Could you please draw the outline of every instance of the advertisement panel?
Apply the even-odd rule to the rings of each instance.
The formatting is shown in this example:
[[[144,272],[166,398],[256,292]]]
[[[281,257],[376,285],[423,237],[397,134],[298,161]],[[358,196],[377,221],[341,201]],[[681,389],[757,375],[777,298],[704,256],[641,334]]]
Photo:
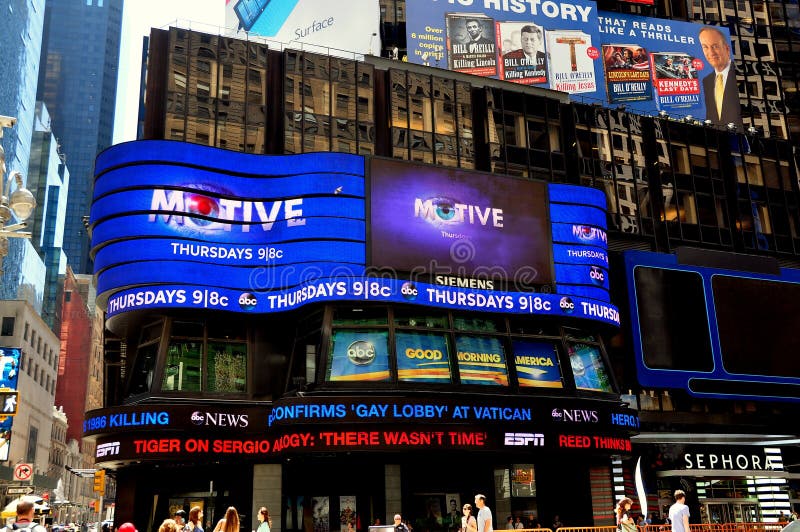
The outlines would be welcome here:
[[[535,341],[516,339],[512,342],[517,377],[520,387],[533,387],[562,388],[563,384],[559,366],[557,348],[552,342]]]
[[[236,31],[239,38],[245,38],[249,35],[257,35],[298,48],[314,45],[323,49],[330,49],[331,55],[352,56],[353,52],[360,54],[380,55],[381,43],[379,35],[380,16],[378,0],[350,0],[346,2],[331,2],[327,0],[225,0],[225,27]]]
[[[598,11],[594,2],[578,0],[570,2],[498,2],[491,0],[464,0],[444,2],[433,0],[407,0],[407,26],[408,57],[410,62],[575,94],[574,100],[615,106],[624,105],[632,112],[651,115],[664,111],[675,116],[710,120],[717,125],[735,124],[741,128],[741,113],[729,30],[724,27]]]
[[[5,461],[9,459],[10,445],[14,416],[16,415],[18,406],[18,396],[17,389],[20,366],[21,349],[17,348],[0,348],[0,461]]]
[[[508,386],[508,375],[506,363],[505,351],[500,340],[494,337],[480,336],[457,335],[456,340],[457,357],[462,384],[497,385]]]
[[[618,325],[619,313],[609,302],[605,195],[587,187],[550,184],[388,160],[376,160],[371,166],[370,202],[367,206],[364,156],[324,153],[283,156],[252,155],[171,141],[139,141],[111,147],[97,157],[93,207],[90,220],[99,303],[111,318],[134,310],[164,308],[211,309],[246,313],[285,312],[308,304],[332,301],[396,302],[449,309],[583,318]],[[407,378],[449,379],[447,372],[429,363],[425,377],[413,366],[401,368]],[[367,265],[367,214],[370,218],[371,264]],[[551,240],[556,242],[556,263],[554,272]],[[436,349],[408,344],[405,349]]]
[[[553,281],[550,260],[550,232],[546,214],[546,183],[496,176],[488,177],[479,173],[372,158],[371,169],[370,229],[371,233],[371,266],[419,274],[432,273],[505,280],[516,286],[549,284]]]
[[[390,380],[388,345],[388,331],[337,330],[332,333],[329,366],[326,380],[330,382],[377,382]]]
[[[446,335],[438,333],[397,332],[395,336],[398,372],[398,380],[406,382],[451,383],[451,379],[449,362],[450,358],[447,339]]]
[[[797,357],[784,356],[800,350],[800,337],[795,333],[797,319],[794,310],[800,297],[800,270],[787,268],[757,272],[748,270],[697,266],[700,262],[681,261],[679,255],[629,251],[624,253],[626,281],[628,285],[631,322],[638,380],[644,385],[659,385],[686,390],[692,396],[724,399],[733,396],[756,400],[797,402],[800,398],[800,364]],[[667,297],[669,289],[678,286],[683,294],[680,300]],[[730,254],[731,268],[736,268],[738,257]]]
[[[588,0],[574,0],[570,2],[496,2],[488,0],[465,0],[442,2],[431,0],[406,0],[406,23],[408,56],[409,62],[442,68],[514,82],[576,93],[593,93],[598,89],[593,57],[597,54],[596,31],[597,10],[595,2]]]

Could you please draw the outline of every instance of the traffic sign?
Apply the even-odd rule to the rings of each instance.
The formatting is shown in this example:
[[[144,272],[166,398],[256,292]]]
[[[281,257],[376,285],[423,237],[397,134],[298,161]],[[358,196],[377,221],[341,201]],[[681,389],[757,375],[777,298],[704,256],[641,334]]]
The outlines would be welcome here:
[[[29,495],[33,494],[35,490],[33,486],[9,486],[7,489],[7,495]]]
[[[33,473],[33,468],[32,464],[28,463],[21,463],[16,465],[14,469],[13,476],[14,480],[22,481],[31,480]]]

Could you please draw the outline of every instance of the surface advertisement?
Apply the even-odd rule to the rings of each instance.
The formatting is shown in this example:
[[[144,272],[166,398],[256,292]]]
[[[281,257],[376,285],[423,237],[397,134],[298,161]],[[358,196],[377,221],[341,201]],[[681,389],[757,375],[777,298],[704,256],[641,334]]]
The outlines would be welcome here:
[[[710,120],[717,125],[733,123],[741,127],[741,114],[729,30],[724,27],[598,11],[595,2],[576,0],[571,2],[535,1],[528,2],[483,0],[407,0],[407,26],[408,58],[410,62],[575,94],[574,100],[611,106],[623,105],[632,112],[651,115],[663,111],[676,116]]]
[[[225,28],[236,31],[238,38],[245,38],[249,35],[261,36],[295,48],[309,49],[345,57],[352,57],[353,53],[362,54],[380,55],[381,46],[380,35],[380,16],[378,0],[350,0],[346,3],[323,0],[225,0]]]
[[[457,357],[462,384],[496,385],[508,386],[508,373],[506,363],[505,351],[501,342],[498,338],[482,336],[457,335],[456,342]]]

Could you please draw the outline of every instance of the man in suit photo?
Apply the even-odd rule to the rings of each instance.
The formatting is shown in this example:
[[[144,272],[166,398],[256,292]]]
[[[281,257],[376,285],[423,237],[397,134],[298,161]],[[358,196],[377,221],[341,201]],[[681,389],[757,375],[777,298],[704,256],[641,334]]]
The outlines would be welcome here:
[[[541,28],[534,25],[526,25],[521,28],[521,49],[513,50],[504,55],[502,59],[513,59],[518,60],[517,65],[533,66],[539,69],[545,69],[545,53],[543,50],[543,37]]]
[[[741,131],[742,127],[741,109],[735,72],[735,68],[731,60],[731,53],[730,46],[723,32],[718,29],[706,26],[699,31],[699,40],[707,62],[713,67],[714,71],[703,79],[703,86],[707,118],[717,125],[735,124]]]

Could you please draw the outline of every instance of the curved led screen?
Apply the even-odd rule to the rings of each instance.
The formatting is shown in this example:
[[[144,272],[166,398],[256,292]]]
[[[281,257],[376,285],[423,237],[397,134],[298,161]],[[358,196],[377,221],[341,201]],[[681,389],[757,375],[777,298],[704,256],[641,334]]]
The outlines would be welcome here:
[[[315,302],[340,301],[396,302],[452,309],[585,318],[618,326],[620,317],[609,301],[604,194],[589,188],[513,179],[373,158],[369,186],[366,181],[364,156],[324,153],[282,156],[251,155],[173,141],[139,141],[115,146],[98,155],[90,225],[99,301],[110,317],[133,310],[159,308],[199,308],[251,313],[282,312]],[[476,272],[500,268],[507,272],[537,272],[522,279],[527,291],[518,291],[519,275],[497,284],[474,277]],[[451,248],[454,241],[474,251],[466,259]],[[449,261],[449,270],[426,269],[427,265]],[[389,257],[384,261],[367,263],[367,257]],[[441,237],[453,230],[465,238]]]

